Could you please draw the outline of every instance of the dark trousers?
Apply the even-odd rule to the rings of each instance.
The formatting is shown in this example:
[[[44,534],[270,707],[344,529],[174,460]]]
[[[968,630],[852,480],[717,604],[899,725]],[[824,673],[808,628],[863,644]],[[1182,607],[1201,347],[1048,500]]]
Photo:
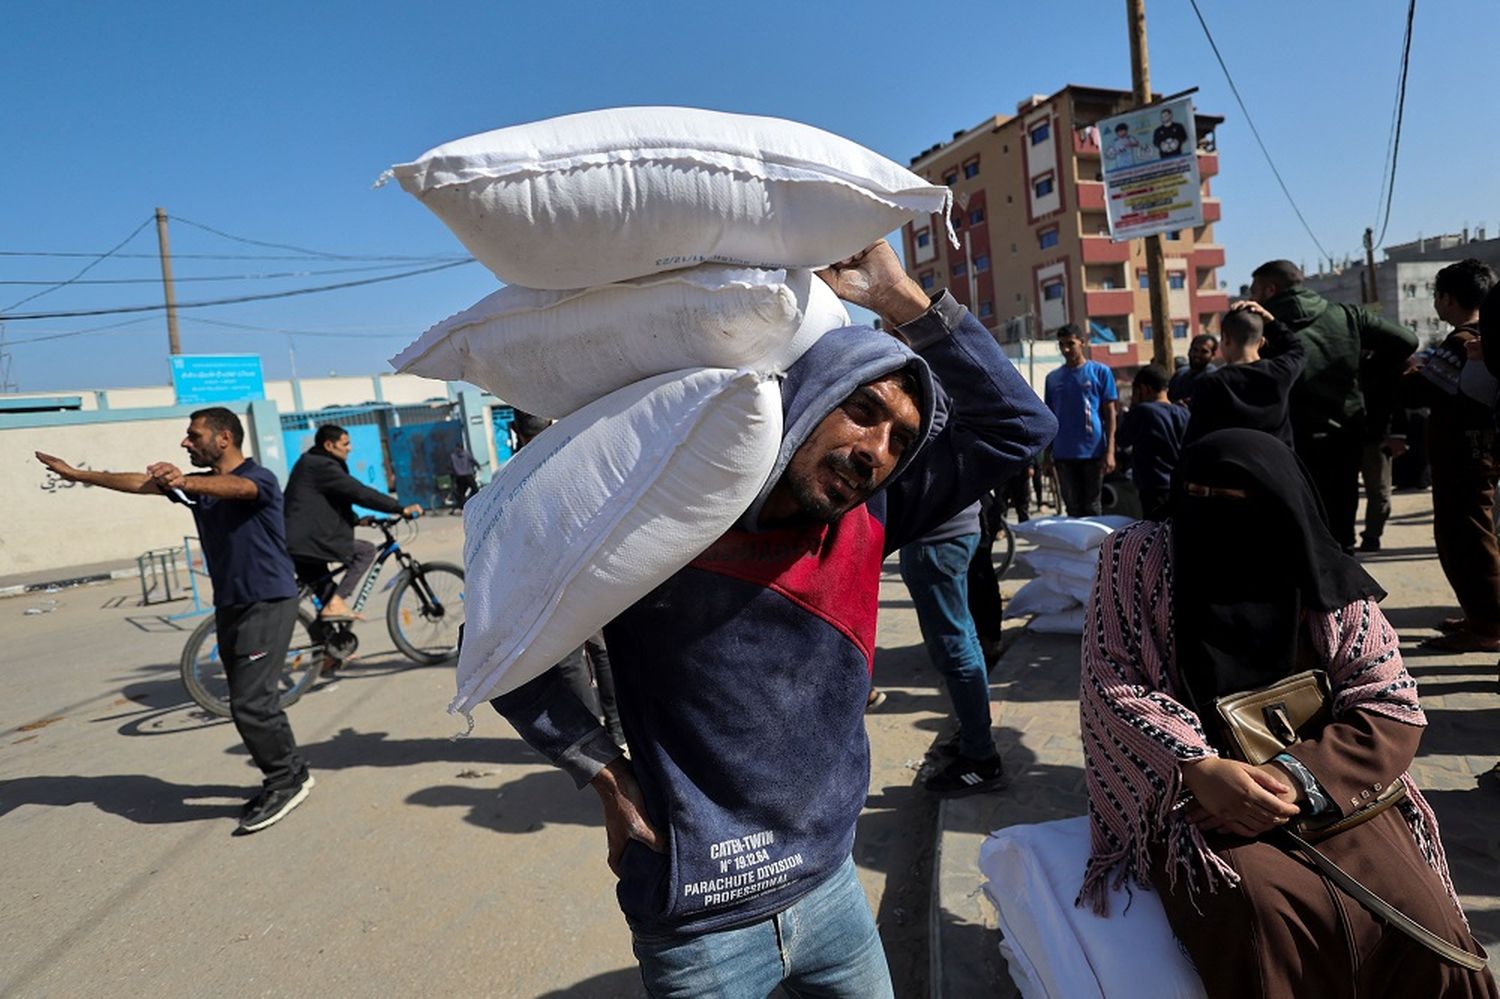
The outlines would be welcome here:
[[[347,570],[337,583],[331,576],[329,563],[322,560],[294,557],[294,566],[298,582],[312,589],[320,604],[326,604],[335,592],[346,600],[353,595],[358,584],[373,563],[377,553],[376,545],[357,538],[353,543],[353,554],[346,564]]]
[[[1170,495],[1169,489],[1161,487],[1137,487],[1137,491],[1141,504],[1143,519],[1158,521],[1165,519],[1166,515],[1166,505]]]
[[[1336,542],[1346,550],[1352,550],[1355,542],[1355,526],[1359,503],[1359,481],[1364,450],[1363,427],[1352,427],[1337,431],[1308,435],[1296,434],[1295,451],[1306,467],[1324,507],[1326,522]]]
[[[284,599],[215,608],[218,647],[230,689],[230,708],[235,727],[254,761],[264,775],[264,785],[274,791],[298,785],[308,770],[299,752],[288,718],[280,705],[280,683],[297,614],[298,601],[294,597]]]
[[[1066,515],[1070,517],[1099,516],[1102,512],[1103,465],[1100,459],[1059,459],[1054,462],[1056,467]]]
[[[608,733],[618,746],[625,746],[625,738],[619,718],[610,660],[602,635],[597,633],[561,661],[555,667],[565,678],[577,699],[597,717],[601,717]]]
[[[1365,492],[1365,514],[1362,538],[1378,541],[1391,514],[1392,478],[1392,458],[1385,450],[1384,441],[1365,443],[1362,455],[1361,476]]]
[[[478,492],[478,485],[474,474],[462,475],[455,474],[453,478],[454,484],[454,506],[461,508],[466,503],[467,499]]]
[[[978,544],[967,568],[967,605],[977,634],[983,642],[998,643],[1001,639],[1003,606],[993,560],[993,546],[1004,511],[999,502],[990,502],[981,512]],[[1023,491],[1027,488],[1026,479],[1022,476],[1010,482],[1019,480]],[[1008,482],[1002,492],[1010,486]]]
[[[1494,519],[1497,466],[1494,450],[1496,439],[1495,430],[1465,430],[1434,408],[1428,427],[1428,447],[1431,466],[1435,542],[1440,564],[1473,631],[1487,635],[1500,635],[1500,546],[1497,542]]]

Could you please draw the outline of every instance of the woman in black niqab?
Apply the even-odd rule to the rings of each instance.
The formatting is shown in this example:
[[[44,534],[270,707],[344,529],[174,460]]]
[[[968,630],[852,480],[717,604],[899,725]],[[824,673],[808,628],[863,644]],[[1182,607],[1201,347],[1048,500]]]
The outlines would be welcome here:
[[[1303,611],[1333,612],[1362,597],[1384,598],[1385,592],[1354,558],[1343,553],[1326,526],[1323,510],[1303,464],[1285,444],[1264,432],[1229,428],[1209,434],[1183,449],[1173,476],[1170,510],[1173,551],[1173,612],[1177,669],[1201,720],[1211,722],[1215,698],[1260,688],[1307,667],[1299,664]]]

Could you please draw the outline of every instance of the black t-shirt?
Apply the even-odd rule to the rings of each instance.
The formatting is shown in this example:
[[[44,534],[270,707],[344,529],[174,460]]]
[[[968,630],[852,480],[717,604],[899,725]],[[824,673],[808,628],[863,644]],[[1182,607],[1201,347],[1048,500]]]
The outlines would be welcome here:
[[[1187,134],[1183,125],[1177,122],[1158,126],[1153,133],[1153,143],[1162,157],[1181,155],[1184,151],[1184,147],[1187,141]]]
[[[248,458],[230,473],[253,481],[257,488],[257,497],[247,502],[200,495],[191,496],[193,513],[214,592],[215,607],[239,605],[295,597],[298,591],[291,559],[287,552],[283,519],[283,496],[275,475]]]

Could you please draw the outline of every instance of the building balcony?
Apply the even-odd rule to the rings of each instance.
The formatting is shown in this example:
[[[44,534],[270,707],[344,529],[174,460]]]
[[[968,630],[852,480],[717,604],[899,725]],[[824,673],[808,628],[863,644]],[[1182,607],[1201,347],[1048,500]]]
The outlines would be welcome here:
[[[1199,244],[1192,251],[1190,257],[1192,267],[1200,270],[1221,267],[1225,265],[1225,249],[1221,246],[1210,244]]]
[[[1132,254],[1132,245],[1130,241],[1114,243],[1108,237],[1098,236],[1085,236],[1081,238],[1082,249],[1081,254],[1084,263],[1124,263],[1130,261]]]
[[[1080,157],[1098,159],[1101,155],[1097,129],[1093,127],[1083,129],[1073,129],[1073,152]]]
[[[1131,314],[1134,310],[1134,292],[1128,289],[1085,290],[1085,311],[1090,316],[1118,316]]]
[[[1215,223],[1221,220],[1222,213],[1221,204],[1218,198],[1209,197],[1203,199],[1202,205],[1203,209],[1203,219],[1205,224]]]
[[[1200,153],[1198,155],[1198,162],[1200,173],[1200,178],[1206,179],[1217,175],[1219,171],[1219,158],[1217,153]]]
[[[1198,292],[1195,297],[1196,310],[1199,314],[1210,313],[1223,313],[1228,311],[1229,305],[1229,296],[1227,292],[1219,291]]]
[[[1082,211],[1097,211],[1102,212],[1106,210],[1106,203],[1104,186],[1103,182],[1080,180],[1077,183],[1078,208]]]

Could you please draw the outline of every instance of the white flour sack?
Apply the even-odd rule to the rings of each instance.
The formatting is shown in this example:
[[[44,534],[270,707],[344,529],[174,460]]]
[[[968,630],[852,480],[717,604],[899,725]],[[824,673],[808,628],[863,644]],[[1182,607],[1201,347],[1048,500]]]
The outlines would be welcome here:
[[[814,127],[780,119],[677,107],[633,107],[586,112],[496,130],[449,142],[391,170],[402,186],[432,210],[478,259],[506,283],[546,289],[568,289],[615,282],[709,262],[769,268],[818,268],[849,256],[909,221],[949,210],[952,192],[849,140]]]
[[[551,426],[523,449],[465,507],[466,628],[457,670],[457,694],[449,710],[464,712],[543,673],[609,621],[699,555],[744,513],[769,475],[783,435],[779,381],[751,370],[704,369],[666,373],[613,392]]]
[[[437,379],[469,381],[527,412],[557,419],[616,389],[660,373],[696,367],[784,369],[784,355],[801,341],[850,324],[848,313],[829,287],[809,270],[780,271],[705,265],[618,283],[570,291],[544,291],[512,285],[495,292],[472,307],[432,327],[390,362],[396,370]]]

